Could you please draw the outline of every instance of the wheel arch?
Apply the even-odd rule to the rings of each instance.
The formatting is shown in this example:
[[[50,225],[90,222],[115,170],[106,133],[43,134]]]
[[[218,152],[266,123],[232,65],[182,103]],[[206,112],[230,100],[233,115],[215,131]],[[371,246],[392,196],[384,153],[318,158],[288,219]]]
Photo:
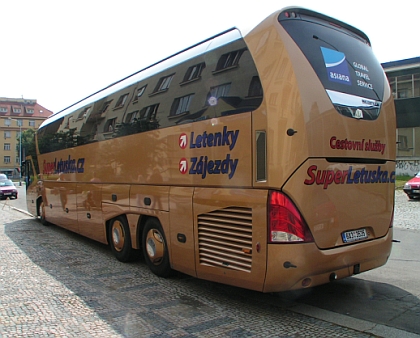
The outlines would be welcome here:
[[[106,237],[107,243],[109,246],[110,242],[110,238],[109,233],[110,227],[112,223],[112,221],[120,217],[124,217],[127,222],[128,222],[127,216],[125,213],[122,213],[117,215],[112,215],[114,216],[110,218],[105,221],[105,225]]]

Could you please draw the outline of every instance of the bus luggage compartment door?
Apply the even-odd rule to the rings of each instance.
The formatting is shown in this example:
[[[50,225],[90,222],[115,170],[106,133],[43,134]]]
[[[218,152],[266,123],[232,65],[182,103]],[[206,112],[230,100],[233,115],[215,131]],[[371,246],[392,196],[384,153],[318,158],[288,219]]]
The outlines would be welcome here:
[[[171,187],[170,190],[169,201],[170,215],[170,232],[166,237],[170,242],[171,260],[171,267],[176,270],[196,277],[195,264],[195,246],[193,222],[193,216],[192,201],[194,189],[193,187]]]
[[[196,259],[197,277],[236,286],[262,291],[266,270],[267,238],[267,217],[266,213],[267,191],[254,189],[200,188],[196,188],[194,194],[194,224],[196,243]]]
[[[71,231],[79,233],[79,229],[77,220],[76,197],[76,184],[72,182],[58,180],[56,181],[44,181],[45,193],[47,203],[46,210],[47,221],[59,226],[63,227]]]

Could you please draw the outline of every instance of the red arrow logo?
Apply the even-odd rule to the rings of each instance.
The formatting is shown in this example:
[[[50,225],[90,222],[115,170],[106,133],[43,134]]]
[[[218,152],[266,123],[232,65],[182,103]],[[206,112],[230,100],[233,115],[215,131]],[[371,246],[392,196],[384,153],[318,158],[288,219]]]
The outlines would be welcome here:
[[[188,163],[187,159],[183,158],[182,158],[179,163],[179,170],[181,174],[186,174],[188,170]]]
[[[186,134],[184,133],[182,133],[179,138],[179,145],[181,149],[185,149],[187,146],[188,142],[188,138]]]

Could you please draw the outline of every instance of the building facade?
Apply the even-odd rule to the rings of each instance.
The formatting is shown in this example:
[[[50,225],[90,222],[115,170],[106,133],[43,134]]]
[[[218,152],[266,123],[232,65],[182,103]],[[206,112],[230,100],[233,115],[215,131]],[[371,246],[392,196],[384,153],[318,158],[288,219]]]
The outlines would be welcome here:
[[[388,78],[395,101],[397,120],[397,175],[406,174],[411,176],[420,171],[420,57],[384,63],[382,65]]]
[[[2,137],[0,147],[0,173],[4,173],[11,178],[19,178],[20,163],[24,158],[24,150],[19,148],[20,133],[30,128],[37,129],[44,120],[50,116],[53,112],[38,104],[36,100],[32,99],[28,99],[0,98],[0,134]]]

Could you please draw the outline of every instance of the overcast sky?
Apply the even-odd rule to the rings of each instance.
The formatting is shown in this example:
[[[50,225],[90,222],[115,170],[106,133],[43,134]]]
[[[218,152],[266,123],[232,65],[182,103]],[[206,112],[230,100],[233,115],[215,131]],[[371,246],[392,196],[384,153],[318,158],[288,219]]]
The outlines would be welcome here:
[[[418,25],[420,6],[419,0],[408,0],[403,2],[367,0],[340,1],[336,0],[297,0],[293,1],[271,0],[213,0],[209,1],[195,0],[114,0],[0,0],[0,39],[1,43],[0,70],[0,97],[37,99],[39,104],[52,111],[56,112],[100,89],[161,59],[231,27],[235,26],[243,30],[251,28],[275,11],[287,6],[299,6],[309,8],[343,21],[365,32],[370,38],[374,52],[381,63],[420,56],[419,30]]]

